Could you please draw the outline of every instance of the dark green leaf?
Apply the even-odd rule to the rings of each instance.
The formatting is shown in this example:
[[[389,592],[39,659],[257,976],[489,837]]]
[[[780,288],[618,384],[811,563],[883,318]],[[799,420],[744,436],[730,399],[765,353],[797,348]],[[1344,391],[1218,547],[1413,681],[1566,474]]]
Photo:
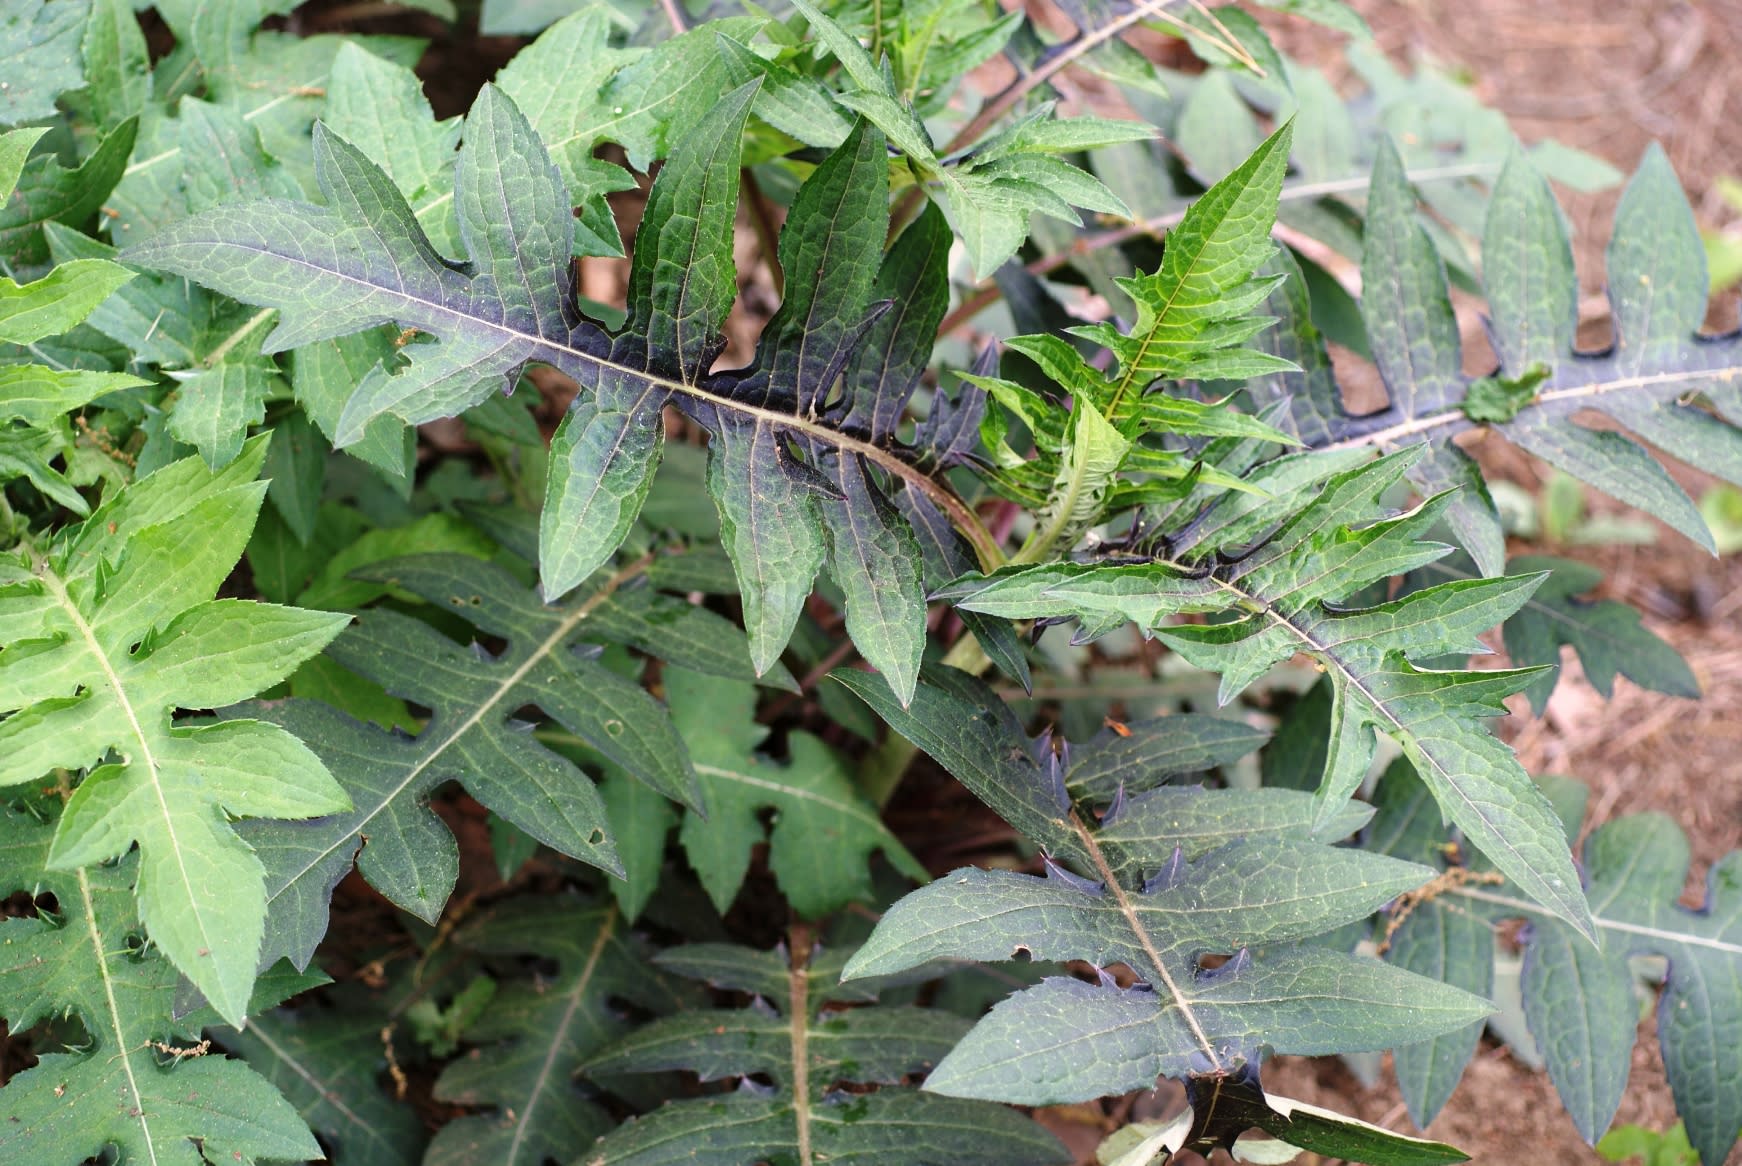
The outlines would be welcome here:
[[[466,1039],[483,1047],[451,1063],[434,1084],[437,1100],[491,1112],[471,1114],[445,1124],[422,1159],[426,1166],[464,1166],[485,1161],[510,1166],[536,1166],[550,1159],[563,1160],[611,1127],[611,1116],[573,1079],[577,1069],[627,1027],[614,999],[660,1013],[690,1003],[685,987],[649,969],[614,907],[546,897],[510,900],[471,919],[455,938],[463,945],[495,957],[534,955],[555,963],[555,971],[505,982],[479,1020],[465,1028]]]
[[[95,150],[74,170],[63,169],[53,152],[39,152],[25,163],[9,200],[0,206],[0,259],[17,268],[46,261],[49,252],[42,236],[42,223],[53,221],[78,226],[95,214],[121,177],[134,146],[138,121],[129,118],[105,135]]]
[[[1426,779],[1448,815],[1528,893],[1588,933],[1589,912],[1554,816],[1508,749],[1478,723],[1505,710],[1500,700],[1530,683],[1533,671],[1438,672],[1410,662],[1483,650],[1476,637],[1519,609],[1541,580],[1529,577],[1454,581],[1370,608],[1343,606],[1366,586],[1441,558],[1447,549],[1422,540],[1451,499],[1443,494],[1398,517],[1378,518],[1376,496],[1400,478],[1414,455],[1408,451],[1335,476],[1303,510],[1289,497],[1269,500],[1208,537],[1181,561],[1124,565],[1066,564],[1017,569],[984,579],[968,577],[945,593],[965,607],[1009,617],[1075,616],[1095,627],[1129,618],[1158,635],[1194,664],[1222,673],[1221,699],[1225,702],[1297,652],[1307,652],[1329,669],[1334,692],[1329,751],[1320,790],[1320,819],[1352,794],[1367,772],[1377,730],[1395,738]],[[1184,612],[1227,612],[1228,622],[1167,626],[1165,618]],[[1270,531],[1257,546],[1244,546],[1247,531]]]
[[[730,984],[767,990],[760,1005],[738,1011],[700,1011],[654,1020],[593,1057],[585,1069],[590,1075],[675,1069],[693,1070],[704,1081],[763,1072],[776,1083],[769,1097],[746,1093],[674,1101],[610,1132],[584,1160],[590,1166],[695,1163],[730,1166],[789,1153],[795,1161],[853,1160],[871,1166],[997,1166],[1061,1162],[1062,1146],[1028,1119],[996,1105],[929,1096],[900,1086],[908,1076],[927,1071],[968,1027],[930,1009],[882,1006],[827,1010],[832,987],[808,966],[819,952],[807,952],[784,968],[743,949],[711,946],[704,959],[662,963],[690,975]],[[837,1089],[842,1082],[858,1086],[851,1093]]]

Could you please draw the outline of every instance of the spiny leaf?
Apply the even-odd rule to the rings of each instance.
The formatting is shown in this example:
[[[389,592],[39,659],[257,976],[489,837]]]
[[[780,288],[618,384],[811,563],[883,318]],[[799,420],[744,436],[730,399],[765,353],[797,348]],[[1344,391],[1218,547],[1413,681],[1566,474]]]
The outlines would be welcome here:
[[[118,264],[96,259],[87,259],[61,264],[40,279],[20,287],[11,277],[0,278],[0,343],[23,344],[66,331],[89,315],[94,308],[134,275]]]
[[[774,989],[749,1009],[694,1011],[654,1020],[593,1056],[584,1069],[591,1076],[679,1069],[695,1071],[702,1081],[765,1073],[776,1085],[766,1097],[752,1091],[673,1101],[608,1133],[585,1159],[589,1166],[639,1166],[683,1162],[731,1166],[775,1155],[806,1166],[848,1157],[871,1166],[937,1166],[1060,1162],[1063,1147],[1030,1120],[995,1105],[925,1095],[900,1086],[911,1076],[929,1070],[964,1032],[968,1024],[930,1009],[884,1006],[831,1010],[827,1001],[864,998],[850,989],[845,993],[806,966],[820,954],[814,949],[801,952],[777,978],[753,977],[756,985]],[[740,963],[760,954],[741,949],[715,951],[710,967],[737,956]],[[849,1093],[837,1089],[845,1082],[861,1087]],[[731,976],[732,986],[750,986]]]
[[[818,416],[827,390],[870,320],[862,250],[831,270],[795,272],[787,294],[816,289],[772,326],[756,367],[729,373],[707,373],[731,291],[730,224],[737,177],[735,126],[751,96],[742,90],[727,99],[663,170],[631,276],[630,327],[614,337],[574,313],[569,255],[574,223],[562,182],[537,136],[503,93],[488,86],[468,120],[456,175],[456,209],[472,272],[451,267],[435,252],[400,191],[371,161],[324,127],[315,131],[315,166],[328,206],[262,201],[217,206],[128,252],[132,261],[171,270],[281,313],[264,349],[277,352],[392,321],[430,333],[438,342],[406,345],[402,370],[380,366],[365,376],[335,425],[341,444],[358,442],[371,420],[388,413],[414,424],[468,409],[534,359],[551,363],[582,382],[582,403],[561,434],[552,521],[585,522],[562,533],[578,541],[573,554],[554,529],[546,531],[547,583],[552,594],[586,574],[633,517],[658,448],[659,407],[669,396],[715,430],[713,489],[735,524],[728,542],[755,559],[744,590],[779,598],[771,615],[752,605],[753,659],[766,670],[785,642],[784,611],[807,592],[824,540],[813,499],[827,468],[798,463],[794,454],[859,460],[923,493],[964,531],[984,533],[947,485],[916,468],[916,453],[846,434]],[[820,229],[801,212],[786,224],[795,239],[859,238],[867,211],[884,214],[885,189],[868,181],[874,135],[865,130],[812,176],[818,193],[798,200],[833,215]],[[865,651],[886,660],[899,687],[914,661],[910,640],[887,629],[915,627],[917,614],[872,610]],[[604,490],[593,490],[596,454],[619,449],[636,454],[611,463]],[[900,526],[876,509],[859,523],[876,522],[899,552]],[[860,587],[856,556],[837,555],[833,563]],[[758,582],[779,564],[779,585]],[[903,587],[904,603],[913,603],[918,587]],[[860,601],[855,626],[868,626]],[[832,174],[856,176],[837,186]]]
[[[0,567],[0,707],[12,712],[0,725],[0,784],[15,786],[39,780],[52,769],[95,766],[74,791],[58,824],[52,861],[59,870],[87,866],[140,847],[139,914],[154,941],[229,1021],[243,1017],[261,943],[265,904],[261,864],[225,817],[307,818],[345,808],[348,800],[313,752],[278,727],[246,719],[187,728],[171,722],[174,709],[228,706],[274,684],[333,638],[346,621],[338,615],[212,597],[240,557],[265,490],[254,481],[266,449],[259,440],[226,471],[215,474],[182,461],[116,495],[51,548],[28,546]],[[112,749],[119,759],[98,765]]]
[[[1404,1034],[1462,1026],[1486,1011],[1482,1002],[1453,989],[1424,995],[1420,981],[1381,974],[1381,965],[1310,946],[1288,946],[1361,916],[1367,904],[1384,902],[1420,882],[1426,871],[1410,864],[1372,866],[1341,851],[1300,840],[1228,843],[1189,863],[1177,854],[1142,890],[1088,880],[1053,867],[1045,878],[995,871],[963,870],[911,894],[889,910],[845,972],[845,977],[894,972],[941,957],[999,961],[1025,951],[1037,959],[1085,959],[1099,967],[1123,963],[1138,975],[1132,988],[1051,978],[1004,1001],[939,1066],[926,1088],[952,1095],[1037,1104],[1071,1102],[1148,1087],[1159,1077],[1223,1071],[1258,1061],[1260,1046],[1301,1053],[1387,1047]],[[1199,962],[1207,952],[1230,955],[1227,965],[1209,972]]]
[[[1640,444],[1616,431],[1587,428],[1573,419],[1580,409],[1596,409],[1662,450],[1730,480],[1742,480],[1742,439],[1736,431],[1739,338],[1701,336],[1706,300],[1705,255],[1690,211],[1661,149],[1649,150],[1621,199],[1608,252],[1608,280],[1617,336],[1614,348],[1598,354],[1576,350],[1576,280],[1566,226],[1543,176],[1516,150],[1498,178],[1484,231],[1485,277],[1500,364],[1493,376],[1516,385],[1532,380],[1530,399],[1514,399],[1493,427],[1522,449],[1656,517],[1709,549],[1712,538],[1691,500]],[[1470,461],[1447,440],[1472,424],[1467,405],[1485,390],[1462,374],[1457,332],[1438,254],[1415,217],[1414,198],[1394,147],[1380,150],[1372,187],[1365,262],[1363,316],[1392,401],[1385,410],[1352,419],[1327,400],[1332,445],[1386,448],[1426,441],[1431,449],[1411,470],[1412,480],[1430,493],[1458,483],[1467,487],[1448,515],[1458,537],[1486,574],[1498,572],[1504,560],[1497,517]]]
[[[1421,540],[1452,499],[1442,495],[1396,518],[1380,518],[1376,496],[1399,479],[1415,457],[1407,451],[1334,476],[1304,509],[1290,497],[1267,500],[1204,538],[1176,560],[1122,565],[1070,564],[1020,568],[984,579],[969,577],[945,593],[964,607],[1013,618],[1075,616],[1096,627],[1131,618],[1195,664],[1222,673],[1221,698],[1225,703],[1276,665],[1303,651],[1329,670],[1334,694],[1329,753],[1320,790],[1320,821],[1345,802],[1368,771],[1376,730],[1393,737],[1416,764],[1448,815],[1527,893],[1589,934],[1589,911],[1553,815],[1508,748],[1483,730],[1478,721],[1505,711],[1500,700],[1530,683],[1535,671],[1433,672],[1410,661],[1484,650],[1476,637],[1519,609],[1541,580],[1529,577],[1452,581],[1373,607],[1349,609],[1340,605],[1372,583],[1436,560],[1447,548]],[[1164,626],[1166,618],[1188,612],[1224,612],[1236,618],[1213,624]]]
[[[927,1087],[956,1095],[1038,1104],[1078,1100],[1150,1086],[1156,1076],[1216,1072],[1256,1061],[1260,1046],[1300,1042],[1301,1048],[1381,1047],[1435,1011],[1432,1027],[1459,1028],[1481,1014],[1468,995],[1422,998],[1415,1013],[1411,985],[1374,976],[1377,965],[1294,944],[1361,916],[1363,901],[1382,902],[1421,881],[1423,868],[1347,865],[1349,852],[1306,841],[1314,816],[1306,795],[1159,788],[1129,799],[1121,792],[1095,829],[1088,809],[1072,807],[1063,776],[1069,764],[1046,738],[1033,745],[989,691],[972,713],[965,699],[977,684],[942,669],[928,675],[910,709],[901,711],[877,686],[838,676],[1023,832],[1085,872],[1075,874],[1049,860],[1045,879],[1008,872],[964,870],[911,894],[891,908],[843,974],[848,978],[893,973],[938,959],[1085,959],[1099,967],[1122,963],[1137,972],[1135,988],[1050,979],[1002,1003],[943,1063]],[[1326,836],[1347,834],[1365,819],[1359,813],[1340,818]],[[1206,952],[1234,957],[1220,972],[1199,965]],[[1362,1002],[1345,1010],[1320,1011],[1321,996]]]
[[[0,134],[0,201],[9,200],[17,183],[28,156],[38,140],[48,132],[48,127],[25,127]]]
[[[1621,601],[1583,598],[1602,582],[1602,572],[1586,564],[1558,557],[1529,555],[1511,558],[1506,565],[1510,575],[1547,574],[1545,579],[1524,605],[1502,625],[1503,641],[1509,659],[1522,666],[1547,666],[1553,669],[1524,688],[1537,715],[1544,711],[1560,674],[1561,647],[1571,647],[1577,653],[1584,677],[1603,697],[1610,697],[1618,673],[1647,689],[1687,698],[1699,698],[1701,689],[1690,668],[1674,648],[1641,624],[1639,613]],[[1418,568],[1418,576],[1428,580],[1470,577],[1474,570],[1469,562],[1451,558]]]
[[[1241,340],[1259,330],[1248,321],[1249,309],[1269,291],[1271,282],[1252,278],[1273,251],[1269,238],[1292,137],[1292,124],[1284,124],[1238,168],[1200,197],[1168,236],[1158,271],[1120,282],[1139,310],[1128,334],[1104,325],[1088,326],[1078,332],[1110,349],[1120,367],[1110,395],[1114,411],[1123,399],[1159,379],[1238,379],[1276,370],[1277,362],[1238,348]]]
[[[1110,803],[1122,788],[1129,794],[1141,793],[1181,775],[1199,773],[1230,763],[1258,749],[1267,739],[1265,732],[1234,718],[1188,713],[1148,718],[1123,724],[1120,731],[1105,727],[1088,742],[1070,747],[1065,775],[1066,786],[1074,799]]]
[[[107,393],[149,383],[129,374],[70,368],[56,368],[36,363],[0,363],[0,482],[23,476],[47,497],[81,516],[89,512],[87,502],[52,462],[71,453],[70,431],[61,417]],[[101,259],[87,258],[60,264],[40,279],[19,286],[11,277],[0,278],[0,344],[20,345],[26,357],[41,355],[35,342],[75,327],[133,277],[126,269]]]
[[[1170,391],[1169,381],[1238,379],[1294,368],[1290,362],[1243,345],[1267,323],[1251,314],[1277,280],[1255,276],[1274,250],[1269,238],[1293,129],[1286,123],[1241,166],[1197,200],[1169,236],[1157,271],[1121,280],[1119,285],[1137,306],[1137,318],[1127,331],[1106,323],[1070,328],[1069,332],[1109,350],[1116,368],[1105,372],[1065,339],[1050,334],[1016,337],[1008,346],[1035,362],[1071,403],[1069,416],[1058,422],[1052,405],[1035,400],[1012,381],[974,378],[1008,407],[1019,399],[1030,402],[1014,408],[1034,435],[1039,458],[1007,467],[1017,478],[1047,482],[1045,506],[1019,557],[1024,562],[1042,561],[1056,549],[1068,548],[1111,513],[1142,498],[1142,486],[1118,488],[1119,470],[1141,471],[1163,480],[1198,475],[1228,487],[1242,484],[1187,455],[1138,446],[1149,434],[1220,435],[1289,440],[1277,431],[1222,404],[1210,404]]]
[[[718,351],[718,338],[736,291],[731,245],[739,169],[739,142],[754,90],[746,87],[715,106],[689,138],[698,148],[680,151],[661,172],[644,212],[630,278],[630,334],[645,336],[645,358],[675,365],[686,382],[704,375]],[[552,598],[562,595],[604,562],[625,537],[649,490],[664,436],[658,415],[669,393],[646,383],[601,380],[593,397],[575,402],[552,441],[553,463],[541,519],[540,562],[546,591]]]
[[[129,117],[142,113],[150,96],[151,78],[149,47],[130,0],[95,0],[80,43],[87,87],[82,93],[67,96],[67,103],[76,110],[87,111],[91,122],[108,129]]]
[[[74,1166],[114,1148],[124,1161],[199,1166],[213,1155],[301,1161],[322,1153],[295,1111],[269,1083],[243,1064],[217,1055],[175,1056],[172,1050],[196,1049],[200,1035],[198,1019],[174,1020],[179,971],[167,959],[148,951],[136,953],[133,883],[141,874],[138,854],[127,854],[115,865],[56,870],[49,863],[54,827],[17,809],[0,809],[0,890],[54,895],[60,917],[26,916],[0,920],[0,945],[10,954],[0,970],[0,1008],[15,1034],[42,1020],[71,1014],[83,1025],[87,1042],[76,1052],[44,1052],[34,1067],[14,1076],[0,1093],[0,1152],[9,1161],[44,1166]]]

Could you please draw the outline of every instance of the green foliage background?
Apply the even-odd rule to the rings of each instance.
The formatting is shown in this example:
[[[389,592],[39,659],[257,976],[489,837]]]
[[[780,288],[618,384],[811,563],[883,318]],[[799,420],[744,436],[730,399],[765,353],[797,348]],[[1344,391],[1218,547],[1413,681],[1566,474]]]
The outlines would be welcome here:
[[[87,1162],[1043,1164],[1065,1152],[1024,1110],[1186,1083],[1178,1120],[1119,1131],[1101,1157],[1128,1166],[1235,1147],[1279,1161],[1293,1148],[1377,1163],[1451,1163],[1459,1151],[1265,1094],[1264,1058],[1391,1051],[1418,1126],[1446,1105],[1486,1023],[1548,1072],[1582,1136],[1601,1138],[1623,1095],[1641,998],[1657,996],[1659,1042],[1692,1153],[1715,1165],[1742,1131],[1742,866],[1719,862],[1700,910],[1680,906],[1687,841],[1658,813],[1598,824],[1576,856],[1584,788],[1526,772],[1486,723],[1521,693],[1541,712],[1568,646],[1604,693],[1615,677],[1695,698],[1689,669],[1579,563],[1516,555],[1462,433],[1482,428],[1713,549],[1703,517],[1648,446],[1742,485],[1738,335],[1708,335],[1704,246],[1662,150],[1648,152],[1622,194],[1606,262],[1616,343],[1580,350],[1572,248],[1549,181],[1600,188],[1621,178],[1577,151],[1519,145],[1470,94],[1440,77],[1396,73],[1337,0],[1261,0],[1344,33],[1365,91],[1346,95],[1275,50],[1254,10],[1159,1],[1070,12],[1076,34],[1052,39],[1021,12],[963,0],[651,8],[550,0],[404,3],[379,32],[309,32],[378,16],[279,0],[0,0],[0,796],[0,1016],[33,1062],[0,1087],[0,1158],[36,1166]],[[1139,636],[1204,685],[1127,724],[1116,688],[1043,703],[998,694],[993,669],[1027,694],[1089,643]],[[958,782],[1007,825],[959,871],[887,809],[909,767]],[[415,69],[432,34],[451,52],[476,34],[525,38],[461,116],[438,118]],[[1051,83],[1070,69],[1100,76],[1137,117],[1060,116]],[[1468,376],[1450,287],[1484,296],[1498,367]],[[1389,403],[1361,416],[1346,409],[1326,338],[1373,362]],[[1496,930],[1526,919],[1520,1004],[1495,992]],[[623,304],[583,298],[576,261],[627,258]],[[1140,26],[1183,40],[1199,65],[1163,69],[1121,39]],[[1360,302],[1276,228],[1361,272]],[[742,364],[724,358],[735,315],[766,320]],[[991,94],[962,78],[999,57],[1018,79]],[[999,343],[971,352],[955,336],[976,314]],[[1514,668],[1470,669],[1498,631]],[[1299,694],[1281,683],[1300,658],[1324,676]]]

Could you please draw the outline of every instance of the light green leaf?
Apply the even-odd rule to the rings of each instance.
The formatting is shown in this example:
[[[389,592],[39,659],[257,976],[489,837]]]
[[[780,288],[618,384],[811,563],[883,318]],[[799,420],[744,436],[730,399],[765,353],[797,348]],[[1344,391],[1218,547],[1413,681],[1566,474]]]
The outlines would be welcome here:
[[[133,273],[120,265],[98,259],[84,259],[61,264],[36,281],[20,286],[9,277],[0,278],[0,343],[25,344],[67,331],[83,320],[105,299],[133,277]]]
[[[322,1152],[296,1112],[269,1082],[244,1064],[218,1055],[175,1057],[157,1051],[198,1049],[202,1015],[177,1019],[178,970],[159,953],[134,951],[134,880],[144,877],[140,855],[127,854],[112,866],[45,871],[55,827],[12,808],[0,811],[0,888],[55,896],[58,918],[33,914],[0,920],[0,946],[15,954],[0,971],[0,1008],[14,1033],[67,1014],[78,1017],[86,1037],[77,1051],[43,1052],[33,1068],[16,1074],[0,1092],[0,1152],[9,1161],[71,1166],[114,1149],[125,1161],[197,1166],[205,1153],[270,1160],[305,1160]]]
[[[81,34],[90,11],[89,0],[60,0],[52,4],[39,0],[0,0],[0,71],[8,80],[0,95],[0,126],[50,118],[56,114],[55,98],[86,83],[80,53]]]
[[[339,633],[344,617],[234,600],[209,600],[241,554],[265,490],[247,480],[258,472],[265,444],[255,442],[238,462],[240,481],[166,469],[112,498],[88,520],[85,537],[45,551],[28,546],[16,560],[23,573],[0,590],[0,706],[13,712],[0,726],[6,749],[0,785],[35,783],[52,769],[94,765],[113,749],[120,759],[93,769],[73,793],[57,830],[51,863],[68,870],[115,858],[139,843],[138,911],[152,939],[229,1021],[243,1017],[261,943],[265,902],[260,861],[236,836],[224,815],[304,818],[341,809],[348,799],[303,745],[276,727],[242,720],[222,727],[186,728],[171,722],[175,708],[212,708],[242,700],[282,678]],[[107,554],[82,549],[88,540]]]

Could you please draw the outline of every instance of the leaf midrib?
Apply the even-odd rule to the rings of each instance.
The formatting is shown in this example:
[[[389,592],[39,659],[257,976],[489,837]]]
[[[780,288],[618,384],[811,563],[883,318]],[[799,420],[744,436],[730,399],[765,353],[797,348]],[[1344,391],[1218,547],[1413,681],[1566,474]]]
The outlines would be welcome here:
[[[1369,706],[1391,727],[1387,732],[1415,741],[1421,756],[1429,763],[1446,788],[1450,788],[1473,815],[1489,823],[1495,835],[1524,867],[1531,867],[1511,844],[1508,834],[1496,827],[1433,752],[1423,745],[1419,734],[1407,728],[1384,702],[1377,697],[1337,650],[1343,645],[1322,643],[1275,608],[1261,596],[1246,591],[1212,575],[1208,578],[1219,588],[1246,601],[1260,605],[1261,613],[1271,624],[1285,629],[1303,645],[1305,650],[1323,660],[1359,692]],[[1553,917],[1565,920],[1565,916],[1554,913]]]
[[[1593,911],[1593,922],[1598,929],[1639,936],[1668,943],[1704,948],[1742,958],[1742,944],[1728,942],[1718,939],[1670,931],[1608,918]],[[1513,897],[1469,886],[1451,888],[1450,893],[1463,898],[1521,911],[1564,923],[1559,916],[1530,900]]]
[[[808,418],[755,405],[707,391],[699,385],[664,377],[646,369],[636,369],[537,334],[525,332],[497,321],[464,312],[441,302],[420,298],[402,290],[385,287],[344,272],[263,247],[228,241],[220,246],[257,255],[362,287],[376,294],[460,321],[466,326],[484,330],[560,354],[599,369],[702,401],[716,408],[801,433],[810,438],[867,459],[921,492],[941,508],[974,548],[984,570],[991,570],[1002,564],[1003,554],[975,515],[956,494],[884,448]]]
[[[596,973],[604,952],[614,932],[619,917],[614,902],[606,911],[583,965],[568,996],[561,1019],[550,1033],[546,1052],[523,1109],[514,1116],[515,1130],[504,1161],[510,1166],[516,1162],[519,1149],[532,1122],[532,1116],[542,1098],[559,1050]]]
[[[1070,813],[1070,821],[1106,890],[1111,893],[1132,934],[1136,936],[1146,956],[1180,1011],[1200,1047],[1207,1057],[1212,1071],[1220,1071],[1223,1067],[1218,1051],[1201,1026],[1192,1007],[1192,1001],[1174,980],[1123,886],[1110,867],[1093,833],[1074,809]]]
[[[149,1161],[154,1166],[158,1163],[155,1144],[141,1091],[131,1063],[134,1050],[130,1048],[123,1030],[120,1011],[109,966],[109,955],[96,922],[97,910],[85,868],[81,867],[76,870],[92,952],[104,989],[111,1028],[115,1036],[118,1057],[121,1061],[133,1099],[133,1110],[140,1124]]]
[[[1385,448],[1403,439],[1420,436],[1443,427],[1453,433],[1480,427],[1495,429],[1505,435],[1506,426],[1528,418],[1544,405],[1598,398],[1613,394],[1700,379],[1713,379],[1729,382],[1742,378],[1742,362],[1713,368],[1694,368],[1622,377],[1611,380],[1595,381],[1539,393],[1533,402],[1520,412],[1514,422],[1485,426],[1470,421],[1460,408],[1452,408],[1344,439],[1316,448],[1325,452],[1372,447]]]
[[[359,818],[343,836],[316,855],[284,882],[278,891],[267,897],[268,909],[274,901],[337,851],[362,835],[367,825],[383,813],[452,747],[484,720],[487,715],[511,694],[528,672],[557,648],[591,612],[611,597],[625,582],[644,571],[654,559],[650,554],[625,567],[612,576],[600,590],[586,599],[560,621],[553,630],[510,675],[503,679],[489,698],[481,703],[432,750],[418,760],[366,816]]]
[[[251,1036],[261,1042],[288,1069],[317,1092],[321,1100],[331,1105],[368,1136],[371,1140],[384,1147],[391,1148],[390,1142],[382,1133],[346,1104],[339,1093],[296,1060],[290,1050],[284,1048],[270,1038],[263,1027],[257,1024],[251,1030]]]
[[[887,828],[878,816],[851,802],[838,801],[809,789],[753,776],[733,769],[696,763],[692,766],[697,774],[749,786],[783,796],[816,803],[838,813],[858,820],[882,834],[887,834]]]
[[[330,75],[322,72],[301,83],[291,85],[287,91],[244,113],[241,120],[250,123],[282,104],[311,94],[297,91],[320,88]],[[123,172],[123,178],[154,167],[158,164],[184,154],[184,148],[178,145],[160,153],[130,164]]]
[[[76,628],[88,652],[101,669],[139,747],[152,793],[156,800],[190,910],[188,916],[199,930],[202,950],[209,952],[215,948],[185,863],[174,817],[168,805],[160,776],[160,768],[142,723],[119,676],[91,627],[72,599],[59,575],[51,567],[40,571],[44,584]]]
[[[1137,376],[1151,348],[1159,343],[1159,335],[1170,314],[1209,251],[1215,232],[1227,224],[1240,199],[1238,194],[1210,230],[1200,237],[1201,244],[1191,255],[1185,268],[1156,313],[1154,323],[1141,340],[1137,353],[1131,361],[1124,365],[1112,399],[1102,416],[1110,420]],[[1177,234],[1176,228],[1168,234]]]

